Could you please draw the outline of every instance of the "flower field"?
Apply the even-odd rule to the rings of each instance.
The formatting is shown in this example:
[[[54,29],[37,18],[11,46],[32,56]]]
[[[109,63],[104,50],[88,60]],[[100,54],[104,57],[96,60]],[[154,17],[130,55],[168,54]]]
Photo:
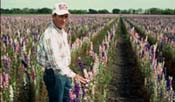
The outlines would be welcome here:
[[[117,50],[121,47],[116,47],[121,39],[120,38],[121,34],[126,32],[126,40],[132,50],[136,60],[134,63],[138,68],[139,72],[131,72],[134,73],[139,73],[143,79],[141,83],[143,89],[147,95],[141,92],[143,100],[142,102],[175,102],[175,24],[175,16],[164,16],[136,15],[122,15],[124,16],[105,14],[107,15],[70,15],[68,25],[66,25],[66,30],[68,33],[68,40],[71,50],[71,63],[70,68],[77,73],[81,75],[88,80],[88,84],[84,85],[77,81],[72,81],[72,88],[70,91],[71,102],[108,102],[108,99],[114,99],[118,94],[114,95],[115,97],[112,97],[109,87],[114,78],[111,69],[117,72],[120,70],[111,64],[118,62],[121,56],[116,55]],[[48,100],[47,91],[43,81],[43,76],[44,68],[37,63],[36,54],[37,49],[36,46],[40,36],[51,21],[51,16],[45,15],[6,16],[1,15],[1,34],[0,38],[1,54],[0,79],[0,102],[47,102]],[[119,87],[114,85],[112,88]],[[129,56],[129,52],[125,54]]]

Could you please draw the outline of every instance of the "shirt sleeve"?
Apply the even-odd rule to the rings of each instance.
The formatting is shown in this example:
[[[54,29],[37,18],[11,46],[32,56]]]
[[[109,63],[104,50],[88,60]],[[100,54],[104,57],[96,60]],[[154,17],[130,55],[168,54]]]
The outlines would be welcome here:
[[[44,40],[44,47],[47,54],[48,59],[51,65],[55,67],[57,69],[61,71],[59,72],[63,75],[65,75],[72,78],[75,77],[76,74],[67,66],[69,65],[65,65],[67,64],[62,60],[61,56],[63,56],[59,53],[60,51],[61,42],[60,44],[57,38],[57,41],[55,38],[51,37],[47,38]]]

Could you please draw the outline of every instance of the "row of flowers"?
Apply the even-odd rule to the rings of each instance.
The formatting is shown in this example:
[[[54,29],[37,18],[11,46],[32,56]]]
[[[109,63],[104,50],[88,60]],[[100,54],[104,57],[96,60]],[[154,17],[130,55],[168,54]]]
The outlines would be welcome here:
[[[168,43],[175,47],[175,24],[174,26],[175,20],[174,22],[175,17],[173,16],[133,16],[131,17],[127,17],[127,19],[136,25],[142,26],[141,27],[142,29],[149,34],[150,34],[155,38],[158,40],[164,40],[165,43]]]
[[[174,69],[175,63],[175,54],[174,56],[175,50],[175,29],[174,24],[175,24],[174,20],[175,16],[159,16],[153,15],[155,16],[135,16],[127,17],[127,19],[130,23],[136,27],[136,29],[140,34],[148,36],[148,40],[150,44],[156,43],[157,41],[159,47],[159,51],[162,51],[162,54],[165,58],[165,66],[167,67],[167,71],[168,75],[173,76],[175,79],[175,67]]]
[[[85,52],[82,57],[80,54],[77,61],[78,66],[79,64],[80,72],[83,76],[85,78],[88,80],[88,84],[86,85],[81,84],[80,82],[76,81],[73,83],[73,87],[70,91],[71,102],[91,102],[95,100],[95,95],[97,91],[98,93],[97,83],[98,85],[98,79],[99,81],[98,75],[101,74],[104,67],[107,63],[107,59],[108,57],[107,53],[110,46],[109,46],[111,41],[115,35],[116,25],[117,24],[113,24],[112,28],[108,31],[106,33],[106,37],[105,35],[104,39],[100,45],[98,45],[99,47],[99,54],[96,54],[98,53],[94,51],[94,45],[92,41],[90,39],[85,42],[87,43],[83,43],[83,45],[87,44],[87,46],[82,46],[82,48],[80,44],[79,47],[80,49],[86,49],[87,53]],[[85,50],[81,50],[83,51]]]
[[[158,52],[157,44],[150,45],[147,40],[149,39],[146,37],[144,38],[139,35],[136,31],[134,27],[130,27],[132,26],[128,24],[130,23],[125,22],[126,27],[130,36],[130,40],[132,44],[132,46],[136,52],[136,54],[140,63],[140,69],[143,74],[145,78],[145,87],[149,90],[151,94],[151,98],[150,101],[153,102],[165,102],[163,101],[173,102],[174,99],[175,101],[175,93],[172,88],[172,77],[168,77],[167,72],[166,74],[166,69],[164,66],[164,60],[163,55],[162,57],[159,51]]]

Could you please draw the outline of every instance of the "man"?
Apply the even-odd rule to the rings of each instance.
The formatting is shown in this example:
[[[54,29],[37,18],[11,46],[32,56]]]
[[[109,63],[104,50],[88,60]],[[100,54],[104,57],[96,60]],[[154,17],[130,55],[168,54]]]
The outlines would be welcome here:
[[[67,39],[67,34],[64,30],[64,28],[68,20],[69,13],[68,11],[68,7],[66,3],[56,3],[52,12],[52,22],[49,26],[41,36],[37,47],[37,59],[40,64],[45,68],[44,79],[44,81],[48,91],[49,101],[50,102],[69,102],[70,98],[69,97],[69,91],[71,87],[71,78],[75,80],[79,80],[81,83],[85,84],[87,83],[86,79],[85,79],[79,75],[74,73],[69,67],[69,65],[71,61],[70,50]]]

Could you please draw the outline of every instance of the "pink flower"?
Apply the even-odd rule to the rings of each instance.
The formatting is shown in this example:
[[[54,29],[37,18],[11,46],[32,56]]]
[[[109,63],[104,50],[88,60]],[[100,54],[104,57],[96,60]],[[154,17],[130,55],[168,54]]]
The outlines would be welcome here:
[[[5,88],[8,88],[9,86],[9,74],[7,72],[5,75],[5,80],[4,84]]]
[[[93,43],[91,41],[90,46],[90,50],[93,51]]]
[[[0,75],[0,88],[3,88],[3,76],[1,72]]]
[[[32,80],[34,81],[35,80],[35,76],[36,74],[34,68],[32,68]]]
[[[153,69],[153,78],[156,79],[157,74],[156,69]]]
[[[88,72],[89,80],[93,80],[93,73],[92,72]]]
[[[73,101],[76,96],[73,92],[73,90],[71,88],[69,91],[70,102],[74,102]]]
[[[92,71],[95,76],[97,72],[97,70],[96,65],[95,67],[94,65]]]
[[[161,75],[163,70],[161,63],[159,63],[157,67],[157,71],[158,75]]]
[[[103,64],[107,64],[107,57],[106,52],[104,52],[104,56],[102,56]]]
[[[15,52],[18,54],[20,50],[20,47],[18,43],[16,46]]]

